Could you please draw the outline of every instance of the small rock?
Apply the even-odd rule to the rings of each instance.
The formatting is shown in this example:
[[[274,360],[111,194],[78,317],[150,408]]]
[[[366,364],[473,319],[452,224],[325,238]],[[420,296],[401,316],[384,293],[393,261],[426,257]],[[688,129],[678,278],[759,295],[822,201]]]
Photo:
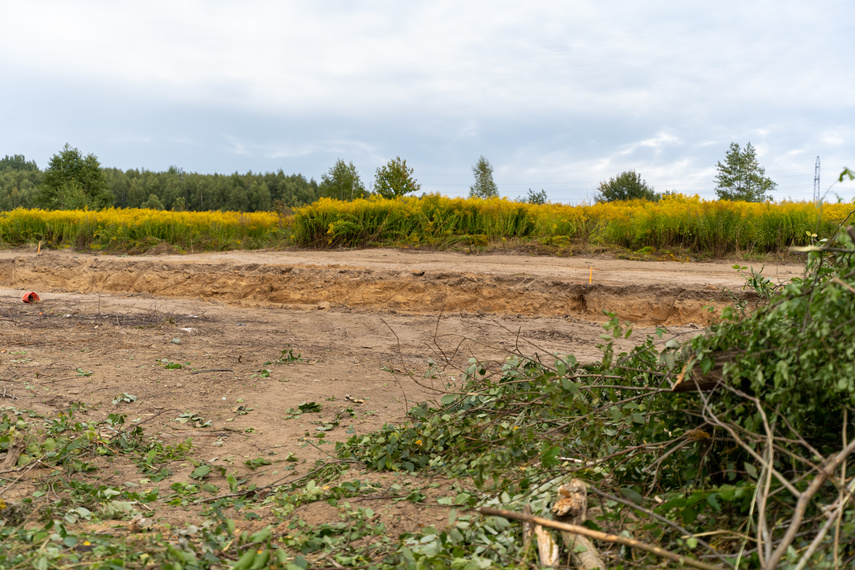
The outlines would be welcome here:
[[[322,301],[318,303],[318,310],[326,310],[330,309],[331,305],[329,301]]]
[[[170,342],[173,344],[179,344],[181,343],[180,339],[176,338],[173,338]]]

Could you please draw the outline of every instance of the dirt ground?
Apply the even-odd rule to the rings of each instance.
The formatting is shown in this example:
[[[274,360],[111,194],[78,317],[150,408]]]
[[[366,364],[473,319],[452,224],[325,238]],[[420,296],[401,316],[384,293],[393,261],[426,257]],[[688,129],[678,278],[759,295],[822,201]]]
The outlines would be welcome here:
[[[499,362],[516,349],[524,354],[572,354],[584,362],[598,358],[604,308],[637,325],[625,348],[659,324],[675,335],[698,335],[710,314],[705,307],[721,308],[737,297],[751,299],[732,263],[633,262],[610,259],[480,255],[378,249],[355,251],[274,251],[128,257],[51,251],[0,251],[0,405],[55,415],[77,402],[86,403],[86,416],[97,421],[116,411],[140,422],[148,435],[176,445],[192,436],[195,459],[250,477],[260,486],[309,471],[318,459],[334,455],[333,443],[404,419],[407,405],[436,397],[446,382],[454,382],[471,358]],[[141,484],[133,469],[100,470],[104,485]],[[777,281],[802,274],[800,265],[765,267],[764,274]],[[173,465],[174,476],[159,484],[166,490],[172,481],[188,481],[193,464]],[[23,480],[5,494],[8,500],[32,491]],[[299,405],[309,402],[320,404],[321,412],[297,414]],[[425,378],[431,362],[446,374],[439,379]],[[40,303],[24,304],[21,297],[32,290],[41,297]],[[253,471],[245,464],[259,458],[272,462]]]

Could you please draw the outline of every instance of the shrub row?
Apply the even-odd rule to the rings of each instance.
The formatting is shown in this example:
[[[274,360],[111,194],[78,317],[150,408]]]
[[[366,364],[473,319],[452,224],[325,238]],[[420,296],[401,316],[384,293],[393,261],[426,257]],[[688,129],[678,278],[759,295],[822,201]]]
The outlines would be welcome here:
[[[575,206],[556,204],[528,204],[497,198],[482,200],[429,195],[421,198],[410,197],[394,200],[373,198],[344,202],[324,198],[300,209],[295,213],[294,240],[299,245],[309,247],[354,247],[401,242],[422,243],[441,246],[465,240],[473,242],[512,238],[534,238],[550,244],[565,239],[580,243],[612,245],[630,249],[680,247],[696,253],[715,256],[747,251],[766,252],[781,251],[792,245],[802,245],[809,241],[809,234],[828,235],[852,210],[851,204],[824,205],[821,209],[807,202],[755,203],[702,200],[696,196],[669,195],[656,202],[638,200]]]
[[[40,242],[49,247],[73,247],[93,249],[130,250],[145,249],[162,242],[186,251],[238,249],[262,247],[284,238],[284,220],[272,213],[202,212],[177,212],[142,209],[105,209],[100,211],[19,209],[0,213],[0,243],[15,245]]]
[[[755,203],[702,200],[696,196],[669,195],[657,202],[632,201],[573,206],[557,204],[529,204],[497,198],[483,199],[448,198],[437,194],[391,200],[375,197],[347,202],[325,198],[297,210],[292,218],[270,213],[204,212],[177,212],[140,209],[107,209],[100,211],[54,211],[17,209],[0,213],[0,243],[12,245],[41,242],[48,246],[137,251],[165,242],[182,251],[197,251],[275,247],[291,243],[304,247],[326,248],[383,245],[423,245],[440,248],[458,245],[481,246],[508,239],[535,240],[547,245],[598,245],[615,246],[635,251],[646,248],[655,250],[682,249],[698,255],[717,257],[737,253],[785,251],[790,245],[805,245],[813,234],[827,237],[852,210],[852,204],[828,204],[820,208],[805,202]]]

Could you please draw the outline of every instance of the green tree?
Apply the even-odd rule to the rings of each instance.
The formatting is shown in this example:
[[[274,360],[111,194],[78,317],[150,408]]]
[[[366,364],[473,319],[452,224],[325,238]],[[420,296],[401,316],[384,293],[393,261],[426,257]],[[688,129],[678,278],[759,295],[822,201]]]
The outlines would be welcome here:
[[[157,194],[152,193],[145,202],[140,204],[140,208],[146,209],[163,210],[166,209],[157,195]]]
[[[546,204],[548,201],[548,197],[546,192],[542,188],[539,192],[535,192],[531,189],[528,189],[528,193],[527,197],[521,200],[518,199],[517,201],[522,201],[531,204]]]
[[[498,197],[499,195],[497,186],[494,181],[492,176],[493,168],[487,159],[482,155],[472,170],[475,177],[475,183],[470,187],[469,198],[485,198]]]
[[[322,175],[319,189],[321,196],[347,201],[366,197],[368,194],[353,163],[346,164],[343,160],[338,159],[333,167],[330,168],[328,172]]]
[[[413,176],[413,169],[406,166],[406,160],[396,157],[383,166],[378,168],[376,172],[374,184],[374,191],[383,198],[393,199],[420,190],[420,185]]]
[[[7,155],[0,159],[0,171],[8,169],[19,171],[35,171],[39,170],[35,161],[27,161],[24,155],[15,155],[11,156]]]
[[[755,150],[750,141],[742,151],[738,143],[731,143],[723,164],[719,161],[717,165],[718,173],[714,179],[717,185],[716,192],[720,200],[756,202],[761,202],[771,198],[767,193],[775,189],[777,184],[765,176],[765,169],[757,162]]]
[[[638,199],[656,201],[661,197],[641,178],[641,175],[633,170],[629,171],[625,171],[618,175],[600,183],[598,189],[598,193],[595,197],[596,202],[611,202],[616,201]]]
[[[52,157],[43,177],[38,200],[41,206],[48,209],[73,209],[88,208],[99,209],[112,205],[114,196],[107,186],[105,176],[95,155],[91,154],[83,157],[79,150],[66,144],[61,152]]]

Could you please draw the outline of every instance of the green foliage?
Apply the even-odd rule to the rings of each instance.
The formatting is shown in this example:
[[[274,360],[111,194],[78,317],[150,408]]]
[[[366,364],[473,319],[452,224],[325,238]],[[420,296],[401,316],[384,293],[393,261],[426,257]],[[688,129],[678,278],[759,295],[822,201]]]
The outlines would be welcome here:
[[[769,302],[749,315],[733,310],[725,311],[722,322],[712,326],[708,334],[697,338],[682,351],[702,374],[721,374],[731,390],[721,390],[711,402],[713,411],[746,429],[757,431],[765,422],[784,426],[794,434],[799,434],[819,449],[839,443],[844,409],[855,407],[855,348],[838,340],[855,338],[855,245],[847,231],[836,234],[834,245],[850,254],[809,252],[806,277],[794,279],[779,290],[773,290],[768,281],[752,275],[749,281],[757,291],[769,298]],[[766,411],[762,413],[757,406],[738,405],[746,395],[757,398]],[[716,357],[721,355],[728,355],[724,362]],[[820,245],[829,245],[825,239]]]
[[[147,207],[178,211],[199,211],[222,210],[253,212],[276,210],[288,213],[290,209],[314,202],[319,197],[318,184],[300,174],[286,175],[282,172],[234,174],[230,175],[188,173],[172,165],[166,172],[158,172],[102,168],[105,186],[113,197],[107,205],[123,208]],[[40,200],[43,175],[34,162],[25,160],[22,155],[0,159],[0,210],[11,210],[15,208],[52,207]]]
[[[407,166],[406,161],[397,156],[386,164],[378,168],[375,175],[374,189],[375,193],[384,198],[389,199],[394,199],[420,190],[420,185],[413,176],[413,169]]]
[[[339,159],[329,171],[322,176],[319,186],[319,190],[320,196],[346,201],[367,197],[368,193],[365,188],[353,163],[346,164],[343,160]]]
[[[671,338],[661,350],[653,337],[628,353],[615,355],[613,340],[631,334],[612,315],[603,338],[603,359],[596,364],[581,365],[569,356],[547,364],[518,355],[507,360],[495,377],[488,366],[473,360],[461,379],[433,408],[425,404],[410,409],[411,425],[387,425],[375,433],[354,437],[336,447],[341,458],[361,460],[374,470],[429,471],[472,480],[480,492],[470,495],[475,507],[495,502],[510,510],[542,504],[544,487],[554,489],[569,476],[585,479],[599,511],[589,524],[613,528],[616,520],[632,534],[676,552],[707,550],[748,567],[757,567],[760,560],[737,541],[708,546],[699,537],[729,529],[755,533],[752,522],[759,508],[771,534],[761,539],[778,545],[792,524],[802,533],[782,556],[794,565],[825,520],[839,496],[834,484],[817,487],[806,505],[811,518],[801,519],[794,502],[812,481],[823,482],[818,465],[827,465],[848,441],[840,433],[852,433],[855,420],[850,413],[855,403],[855,348],[855,246],[852,229],[810,250],[806,277],[778,287],[758,273],[749,274],[747,283],[768,300],[760,308],[734,307],[709,332],[683,344]],[[426,531],[416,543],[434,545],[420,559],[448,563],[461,543],[433,542]],[[721,379],[703,394],[672,392],[679,371],[681,379]],[[830,563],[836,543],[829,537],[818,543],[807,567]],[[841,510],[841,532],[855,532],[855,506]],[[839,481],[852,481],[855,466],[834,464]],[[418,562],[417,550],[400,549],[401,557]],[[506,561],[495,550],[489,557],[495,565]],[[517,538],[496,548],[521,548]],[[776,472],[772,477],[763,457]]]
[[[10,212],[0,212],[0,243],[17,244],[33,244],[41,240],[46,247],[73,247],[95,250],[121,250],[139,253],[162,243],[168,244],[183,252],[234,249],[255,249],[259,247],[274,247],[286,241],[290,228],[286,220],[274,213],[260,213],[244,214],[233,212],[177,212],[111,208],[96,212],[84,210],[29,210],[17,209]]]
[[[162,210],[166,209],[156,194],[153,193],[149,195],[147,200],[141,204],[140,203],[140,208],[156,210]]]
[[[642,467],[655,460],[659,452],[632,448],[632,441],[645,441],[652,445],[672,441],[685,431],[686,397],[663,398],[657,386],[664,383],[668,370],[660,364],[652,338],[631,353],[615,356],[607,342],[602,363],[580,366],[572,356],[557,360],[549,367],[519,356],[504,363],[499,379],[490,378],[485,367],[473,360],[467,370],[459,394],[451,393],[441,398],[441,407],[433,410],[424,405],[412,409],[413,426],[386,426],[374,434],[358,436],[338,447],[342,456],[359,458],[375,469],[412,471],[427,467],[455,475],[472,477],[484,489],[502,489],[510,493],[523,492],[531,483],[532,472],[551,471],[564,461],[559,458],[573,449],[573,456],[603,466],[588,473],[595,478],[607,472],[616,484],[634,485],[648,478]],[[700,448],[686,448],[684,452],[671,455],[658,483],[678,486],[698,475]],[[606,338],[611,339],[629,334],[613,318]],[[520,470],[508,470],[509,465],[520,466]]]
[[[277,364],[286,363],[286,364],[299,362],[303,361],[301,353],[295,353],[293,348],[289,347],[281,351],[280,357],[276,361]]]
[[[528,195],[523,199],[519,199],[516,201],[523,201],[530,204],[538,204],[540,205],[548,203],[548,197],[546,191],[542,189],[540,191],[536,192],[528,188]]]
[[[767,193],[773,191],[777,185],[772,180],[765,176],[765,169],[757,162],[755,149],[749,142],[743,151],[737,143],[731,143],[723,164],[720,160],[717,164],[718,173],[714,179],[717,185],[716,192],[720,199],[734,201],[761,202],[772,199]]]
[[[0,171],[6,170],[21,171],[27,171],[31,172],[38,171],[39,169],[35,161],[27,161],[24,155],[15,155],[11,156],[7,155],[0,159]]]
[[[84,157],[79,150],[66,144],[62,150],[51,158],[47,169],[44,174],[38,197],[39,203],[46,209],[72,210],[77,209],[99,209],[112,205],[114,197],[106,185],[106,180],[96,156],[91,154]]]
[[[474,184],[470,187],[469,198],[480,198],[485,199],[499,196],[498,189],[493,179],[493,168],[485,157],[481,156],[475,165],[472,169],[475,180]]]
[[[321,411],[322,407],[321,405],[315,402],[303,402],[298,405],[298,409],[300,413],[316,413]]]
[[[293,237],[298,245],[313,247],[359,247],[382,244],[440,247],[499,245],[512,238],[537,240],[543,243],[561,243],[611,245],[634,250],[648,247],[658,250],[680,248],[704,256],[719,257],[734,254],[784,252],[792,245],[807,244],[806,230],[828,236],[849,211],[847,204],[825,204],[821,212],[811,203],[736,203],[674,195],[659,200],[600,203],[589,205],[532,204],[504,199],[452,199],[430,193],[419,198],[407,197],[391,200],[376,198],[346,202],[323,199],[295,212]]]
[[[621,201],[637,199],[654,201],[659,199],[659,195],[642,179],[640,174],[633,170],[629,171],[625,171],[618,175],[600,183],[598,187],[598,193],[595,197],[595,202],[606,202]]]

